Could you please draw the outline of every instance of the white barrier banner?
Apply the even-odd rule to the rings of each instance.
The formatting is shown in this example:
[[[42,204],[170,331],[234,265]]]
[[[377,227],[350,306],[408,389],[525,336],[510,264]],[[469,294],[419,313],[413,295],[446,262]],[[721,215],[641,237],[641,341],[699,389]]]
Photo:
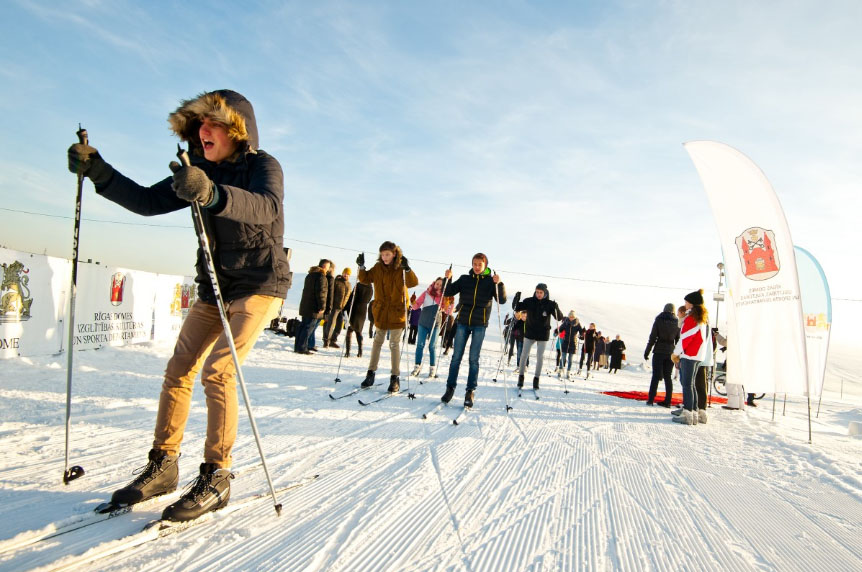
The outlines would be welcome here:
[[[70,280],[71,263],[65,259],[43,256],[6,249],[0,249],[0,269],[2,273],[2,284],[0,288],[0,358],[12,358],[22,355],[57,354],[61,349],[65,335],[61,321],[66,311],[66,295]]]
[[[685,143],[701,179],[718,227],[732,307],[728,314],[727,383],[743,384],[748,392],[790,393],[804,395],[808,387],[808,370],[800,291],[792,240],[784,214],[774,190],[760,169],[742,153],[724,144],[708,141]]]

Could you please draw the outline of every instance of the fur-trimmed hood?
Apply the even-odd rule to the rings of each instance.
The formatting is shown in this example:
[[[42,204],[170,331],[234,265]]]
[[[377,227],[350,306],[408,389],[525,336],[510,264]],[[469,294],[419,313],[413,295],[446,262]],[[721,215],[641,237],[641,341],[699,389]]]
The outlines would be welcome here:
[[[243,95],[231,90],[218,90],[201,94],[192,99],[182,101],[180,105],[168,118],[171,129],[182,141],[188,142],[192,153],[198,155],[203,155],[198,132],[203,118],[208,118],[226,126],[231,139],[240,144],[240,149],[253,152],[258,149],[259,143],[255,115],[251,104]]]

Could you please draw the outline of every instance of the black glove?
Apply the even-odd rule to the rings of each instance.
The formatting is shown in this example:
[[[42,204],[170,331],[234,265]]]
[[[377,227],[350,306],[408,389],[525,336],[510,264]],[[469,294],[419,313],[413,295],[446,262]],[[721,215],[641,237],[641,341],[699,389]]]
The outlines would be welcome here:
[[[644,354],[644,360],[648,360],[649,358],[649,351],[646,351]]]
[[[402,256],[401,261],[401,267],[405,272],[410,270],[409,264],[407,258]]]
[[[365,261],[364,252],[358,255],[356,259],[357,266],[362,269],[366,268],[365,267]]]
[[[80,143],[76,143],[69,147],[67,154],[69,170],[73,173],[80,174],[90,178],[93,183],[98,186],[107,184],[113,176],[114,170],[111,166],[103,160],[96,149],[88,144]]]
[[[180,169],[174,172],[172,187],[178,197],[189,202],[197,202],[204,208],[209,207],[217,202],[218,196],[216,187],[203,170],[194,166],[180,168]]]

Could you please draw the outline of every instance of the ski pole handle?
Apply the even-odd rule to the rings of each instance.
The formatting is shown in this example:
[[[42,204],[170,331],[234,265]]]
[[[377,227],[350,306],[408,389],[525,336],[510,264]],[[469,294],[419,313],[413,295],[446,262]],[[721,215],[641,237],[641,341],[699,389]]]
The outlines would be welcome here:
[[[76,133],[78,137],[79,143],[86,145],[88,144],[88,134],[86,129],[82,128],[79,122],[79,129]]]
[[[178,151],[177,152],[177,157],[183,167],[187,167],[191,165],[190,161],[189,156],[186,150],[182,148],[178,142],[177,147]]]

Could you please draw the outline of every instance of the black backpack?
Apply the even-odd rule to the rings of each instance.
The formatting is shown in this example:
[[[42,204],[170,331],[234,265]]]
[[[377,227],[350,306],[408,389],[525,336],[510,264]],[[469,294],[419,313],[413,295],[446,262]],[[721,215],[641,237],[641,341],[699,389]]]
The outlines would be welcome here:
[[[285,328],[285,334],[289,337],[294,337],[298,331],[300,321],[296,318],[292,318],[287,320]]]

